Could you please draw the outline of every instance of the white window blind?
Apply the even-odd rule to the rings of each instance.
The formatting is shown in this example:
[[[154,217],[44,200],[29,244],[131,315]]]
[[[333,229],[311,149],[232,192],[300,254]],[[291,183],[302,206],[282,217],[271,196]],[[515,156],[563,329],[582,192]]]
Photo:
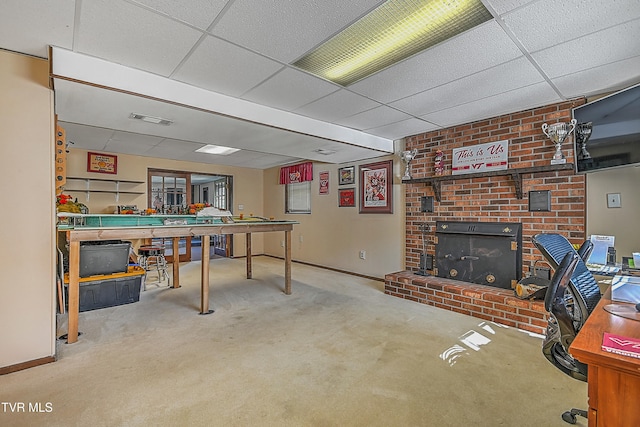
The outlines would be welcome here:
[[[299,183],[286,184],[286,202],[285,213],[311,213],[311,181],[307,181]]]

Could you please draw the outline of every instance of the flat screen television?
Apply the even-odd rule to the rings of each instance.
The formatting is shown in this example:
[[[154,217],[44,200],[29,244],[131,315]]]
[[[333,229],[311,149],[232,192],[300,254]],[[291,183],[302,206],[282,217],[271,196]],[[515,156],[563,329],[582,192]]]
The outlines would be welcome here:
[[[584,147],[578,134],[574,134],[573,138],[576,157],[576,169],[580,174],[600,169],[629,165],[640,164],[640,84],[628,88],[593,101],[573,109],[572,113],[578,124],[592,122],[592,132]]]

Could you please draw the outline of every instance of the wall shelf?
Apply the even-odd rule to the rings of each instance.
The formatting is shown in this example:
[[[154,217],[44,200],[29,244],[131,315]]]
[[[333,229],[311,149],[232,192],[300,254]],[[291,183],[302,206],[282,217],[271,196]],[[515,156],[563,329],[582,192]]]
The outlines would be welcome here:
[[[139,185],[146,184],[144,181],[120,180],[95,178],[79,177],[66,177],[68,185],[72,181],[83,181],[85,184],[85,188],[65,188],[63,192],[82,192],[86,194],[86,200],[88,201],[91,193],[102,193],[115,194],[116,202],[118,202],[120,194],[137,195],[145,194],[145,191],[135,191],[135,187]],[[105,189],[104,187],[98,188],[93,188],[92,183],[96,184],[101,183],[107,183],[104,185],[113,185],[113,189]],[[121,189],[121,183],[128,187],[125,190]]]
[[[551,165],[523,168],[518,168],[495,171],[482,172],[458,175],[437,176],[422,178],[416,178],[408,180],[402,180],[402,183],[407,184],[422,183],[427,185],[431,185],[434,190],[435,198],[438,202],[441,200],[441,186],[442,182],[448,182],[465,179],[481,178],[495,176],[511,176],[513,181],[517,198],[523,199],[522,184],[522,175],[567,170],[574,170],[574,164],[570,163]]]

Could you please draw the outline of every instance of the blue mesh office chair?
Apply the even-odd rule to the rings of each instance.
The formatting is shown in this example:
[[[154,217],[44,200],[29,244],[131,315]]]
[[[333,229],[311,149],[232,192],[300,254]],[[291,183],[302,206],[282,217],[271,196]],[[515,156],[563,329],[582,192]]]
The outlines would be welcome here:
[[[543,343],[543,353],[548,360],[566,374],[582,381],[587,381],[587,366],[573,358],[568,351],[570,345],[599,301],[601,296],[599,287],[591,272],[587,268],[582,255],[587,259],[593,246],[586,243],[577,252],[564,236],[557,234],[539,234],[532,237],[533,243],[541,252],[549,264],[556,269],[545,297],[545,309],[550,312],[545,339]],[[576,414],[587,418],[587,411],[574,408],[562,414],[563,421],[576,424]]]

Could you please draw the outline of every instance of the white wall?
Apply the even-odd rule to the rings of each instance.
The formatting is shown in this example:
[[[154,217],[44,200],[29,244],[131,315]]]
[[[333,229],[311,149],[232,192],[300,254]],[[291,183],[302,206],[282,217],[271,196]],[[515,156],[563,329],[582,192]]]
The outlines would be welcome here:
[[[0,240],[0,368],[52,357],[55,353],[55,248],[53,159],[54,155],[53,95],[48,86],[48,61],[0,50],[0,165],[0,169],[5,187],[3,193]]]
[[[385,274],[404,270],[404,257],[405,235],[404,229],[405,215],[404,189],[400,179],[404,170],[398,157],[389,156],[371,161],[394,159],[393,204],[393,214],[359,214],[358,166],[364,162],[339,165],[332,164],[314,163],[314,178],[312,186],[311,214],[285,214],[284,195],[284,185],[279,185],[279,168],[272,168],[264,172],[265,201],[264,216],[299,221],[300,225],[295,225],[292,235],[292,256],[294,260],[384,279]],[[269,233],[265,235],[265,253],[281,257],[285,254],[281,245],[282,236]],[[356,207],[338,207],[338,189],[356,187]],[[338,186],[338,168],[355,165],[356,177],[356,184]],[[329,195],[319,195],[319,174],[323,171],[329,171]],[[359,259],[360,250],[366,251],[366,260]]]
[[[638,218],[640,218],[640,167],[629,166],[619,168],[607,169],[588,173],[586,178],[587,194],[587,204],[586,223],[587,235],[595,234],[615,236],[615,243],[617,262],[621,262],[623,256],[631,256],[631,253],[640,251],[640,226]],[[607,193],[619,193],[621,197],[621,208],[607,208]]]

